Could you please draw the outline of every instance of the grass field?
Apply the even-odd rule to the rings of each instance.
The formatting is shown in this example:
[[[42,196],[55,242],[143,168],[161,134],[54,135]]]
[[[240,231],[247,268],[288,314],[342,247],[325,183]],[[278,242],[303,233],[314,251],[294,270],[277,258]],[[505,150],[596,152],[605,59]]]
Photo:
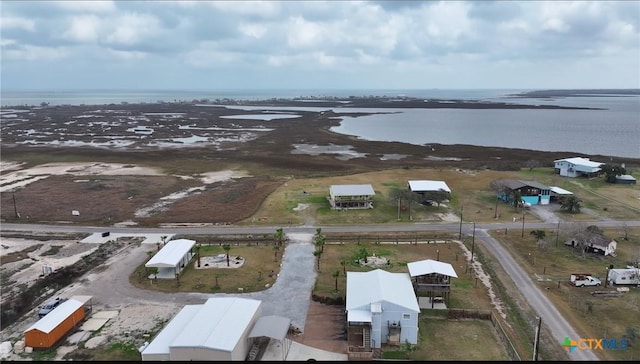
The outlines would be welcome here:
[[[640,188],[636,185],[613,185],[604,183],[600,177],[592,180],[566,178],[553,174],[553,168],[524,169],[518,172],[450,169],[396,169],[350,175],[303,179],[290,179],[268,197],[253,217],[239,223],[246,225],[301,224],[313,222],[319,225],[328,224],[364,224],[430,222],[441,222],[441,214],[448,213],[459,214],[462,208],[464,220],[482,223],[512,221],[514,217],[520,217],[522,213],[501,202],[496,204],[495,194],[490,188],[490,182],[495,179],[511,179],[534,180],[547,185],[561,187],[574,193],[582,202],[583,206],[606,218],[624,220],[636,219],[640,214]],[[452,191],[451,201],[440,206],[424,206],[415,203],[398,210],[398,201],[390,198],[393,189],[405,189],[408,180],[427,179],[445,181]],[[329,187],[334,184],[371,184],[375,192],[374,209],[342,211],[331,210],[327,199]],[[567,221],[582,221],[593,220],[595,216],[585,213],[573,214],[563,214],[562,218]],[[539,222],[536,216],[529,214],[526,221]]]

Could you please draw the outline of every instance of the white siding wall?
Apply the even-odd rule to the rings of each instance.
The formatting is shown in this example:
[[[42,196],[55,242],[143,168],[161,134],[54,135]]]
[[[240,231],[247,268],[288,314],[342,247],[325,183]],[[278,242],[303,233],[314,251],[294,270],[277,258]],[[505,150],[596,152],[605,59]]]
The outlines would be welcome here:
[[[417,344],[418,313],[412,311],[403,307],[387,302],[383,302],[383,307],[381,328],[383,344],[387,342],[387,336],[389,332],[387,325],[395,322],[401,324],[401,342],[407,340],[412,344]],[[403,320],[403,314],[410,314],[411,318],[408,320]]]

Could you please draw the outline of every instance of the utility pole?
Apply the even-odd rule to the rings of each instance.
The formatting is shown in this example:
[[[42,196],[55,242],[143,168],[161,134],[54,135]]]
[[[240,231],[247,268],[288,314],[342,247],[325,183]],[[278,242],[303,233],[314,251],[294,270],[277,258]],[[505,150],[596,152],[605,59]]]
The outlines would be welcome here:
[[[473,228],[472,243],[471,258],[472,262],[474,257],[475,237],[475,233],[476,223],[474,220],[473,224]]]
[[[15,197],[15,193],[12,193],[14,209],[15,217],[18,218],[19,218],[19,217],[17,209],[16,201]]]
[[[525,219],[525,212],[523,209],[522,222],[522,232],[521,237],[524,237],[524,233]]]
[[[462,238],[462,229],[463,213],[463,206],[461,206],[460,211],[460,219],[459,236],[461,240]]]
[[[537,361],[538,360],[539,342],[540,335],[541,321],[541,317],[538,317],[538,324],[536,330],[534,346],[533,355],[533,361]]]
[[[397,221],[400,221],[400,208],[401,200],[402,199],[398,198],[398,202],[397,215]]]
[[[557,229],[556,238],[556,248],[558,247],[559,235],[560,221],[558,221]]]

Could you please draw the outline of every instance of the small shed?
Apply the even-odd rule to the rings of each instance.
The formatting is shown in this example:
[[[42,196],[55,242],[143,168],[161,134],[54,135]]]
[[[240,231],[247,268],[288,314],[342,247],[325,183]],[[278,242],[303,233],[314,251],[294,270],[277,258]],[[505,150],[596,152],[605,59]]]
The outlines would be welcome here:
[[[192,250],[196,242],[194,240],[184,239],[171,240],[145,264],[145,268],[157,268],[158,270],[155,278],[174,279],[183,270],[195,254]]]
[[[72,298],[62,303],[48,314],[26,329],[24,333],[25,337],[25,346],[44,349],[50,348],[85,319],[85,303]]]
[[[615,177],[615,183],[618,184],[636,184],[636,180],[633,176],[629,175],[619,175]]]

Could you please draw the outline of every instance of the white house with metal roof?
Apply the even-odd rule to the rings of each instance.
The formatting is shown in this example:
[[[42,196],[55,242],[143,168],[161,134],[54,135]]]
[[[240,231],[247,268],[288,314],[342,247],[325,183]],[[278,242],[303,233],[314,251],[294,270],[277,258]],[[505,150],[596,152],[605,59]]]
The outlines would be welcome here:
[[[373,208],[373,201],[375,196],[375,192],[371,184],[347,184],[343,185],[330,185],[329,200],[330,204],[333,209],[368,209]]]
[[[560,159],[554,161],[555,173],[567,177],[588,177],[596,175],[601,171],[601,167],[604,163],[592,161],[587,158],[577,157]]]
[[[246,360],[251,346],[250,334],[262,312],[262,301],[237,297],[214,297],[209,299],[202,305],[186,305],[167,325],[141,352],[142,361],[158,361],[165,360],[178,361],[205,360],[209,361],[218,360]]]
[[[347,272],[346,303],[348,330],[348,341],[349,351],[370,351],[374,348],[380,348],[382,343],[398,345],[407,341],[412,344],[417,344],[418,336],[418,318],[420,310],[410,277],[407,273],[392,273],[379,269],[366,272]]]
[[[409,180],[408,183],[409,190],[413,192],[420,193],[431,192],[444,191],[451,194],[451,190],[448,185],[444,181],[432,180]]]
[[[184,239],[171,240],[145,264],[145,268],[157,268],[158,272],[156,273],[155,278],[174,279],[186,266],[195,254],[192,250],[196,242],[194,240]]]

